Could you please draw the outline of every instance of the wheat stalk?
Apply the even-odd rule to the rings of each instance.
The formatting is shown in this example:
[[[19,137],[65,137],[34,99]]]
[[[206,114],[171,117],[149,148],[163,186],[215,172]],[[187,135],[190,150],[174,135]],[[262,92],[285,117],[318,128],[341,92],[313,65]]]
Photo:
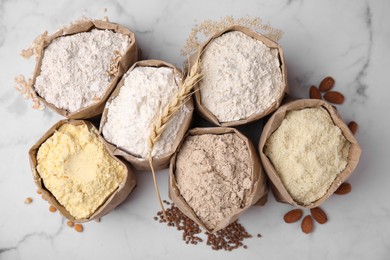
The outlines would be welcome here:
[[[165,220],[167,220],[166,214],[161,198],[156,179],[153,165],[153,161],[152,152],[155,145],[163,133],[169,122],[173,117],[178,110],[186,103],[194,92],[193,87],[200,81],[202,76],[199,70],[200,66],[200,60],[199,55],[196,60],[179,89],[162,111],[152,124],[151,127],[151,132],[148,141],[149,150],[148,155],[148,159],[152,174],[157,197],[164,215]]]

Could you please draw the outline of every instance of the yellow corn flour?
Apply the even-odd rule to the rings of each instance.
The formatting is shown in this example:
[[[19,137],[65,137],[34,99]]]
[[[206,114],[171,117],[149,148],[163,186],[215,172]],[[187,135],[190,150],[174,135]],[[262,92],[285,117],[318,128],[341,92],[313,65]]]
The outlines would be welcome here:
[[[126,172],[126,168],[110,155],[96,133],[90,131],[86,125],[73,125],[68,123],[63,125],[49,138],[40,146],[37,155],[37,170],[43,180],[45,186],[66,209],[69,213],[77,219],[87,218],[93,214],[118,187],[125,177]]]

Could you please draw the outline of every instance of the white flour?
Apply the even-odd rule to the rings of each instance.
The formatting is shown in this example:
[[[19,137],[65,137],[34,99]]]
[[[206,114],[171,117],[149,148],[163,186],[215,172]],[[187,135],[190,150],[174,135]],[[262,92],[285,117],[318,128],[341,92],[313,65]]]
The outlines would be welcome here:
[[[89,32],[80,33],[69,36],[60,37],[54,40],[45,50],[41,68],[41,73],[36,79],[34,87],[40,96],[57,107],[73,112],[93,104],[98,101],[104,94],[112,81],[112,77],[108,74],[110,64],[115,57],[114,51],[119,51],[122,56],[130,44],[130,40],[128,36],[108,30],[101,30],[95,29]]]
[[[103,127],[103,136],[110,142],[124,149],[134,155],[144,158],[148,155],[149,150],[147,141],[150,134],[150,126],[160,112],[169,102],[178,89],[181,78],[172,69],[165,67],[156,68],[154,67],[136,67],[135,69],[125,74],[125,81],[120,91],[119,95],[106,105],[108,109],[107,120]],[[154,146],[152,156],[158,156],[172,151],[172,146],[182,123],[186,115],[189,111],[186,106],[182,106],[175,116],[171,119],[158,142]]]
[[[202,67],[203,79],[200,84],[201,92],[201,103],[206,107],[217,117],[220,122],[224,122],[235,121],[247,118],[253,114],[257,114],[262,112],[273,104],[281,94],[282,88],[282,74],[277,50],[268,48],[260,41],[254,39],[241,32],[233,31],[222,35],[211,42],[206,49],[202,57]]]

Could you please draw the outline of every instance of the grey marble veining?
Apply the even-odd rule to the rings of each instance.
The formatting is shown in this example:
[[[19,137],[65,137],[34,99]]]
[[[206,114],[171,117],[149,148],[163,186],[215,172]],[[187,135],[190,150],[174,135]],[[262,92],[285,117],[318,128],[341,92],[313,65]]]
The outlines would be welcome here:
[[[289,0],[211,1],[207,0],[191,1],[169,0],[128,1],[124,0],[98,1],[0,0],[0,117],[2,121],[0,145],[0,259],[178,259],[291,259],[388,259],[390,255],[390,205],[388,201],[390,186],[388,159],[390,140],[387,130],[390,126],[387,114],[390,109],[388,79],[390,64],[390,15],[390,0],[327,1]],[[270,193],[268,203],[263,207],[253,207],[239,219],[252,235],[261,233],[263,237],[247,240],[248,249],[231,252],[213,252],[205,244],[190,246],[182,242],[180,232],[153,221],[153,216],[159,209],[149,172],[137,172],[138,186],[122,205],[103,218],[101,223],[92,222],[84,225],[85,231],[80,234],[66,226],[66,221],[57,213],[49,213],[47,204],[35,192],[27,154],[28,150],[48,128],[62,118],[49,110],[39,111],[31,109],[31,103],[14,90],[14,77],[20,74],[31,75],[35,61],[19,58],[20,50],[28,47],[36,36],[47,30],[52,33],[58,28],[84,16],[95,18],[109,17],[111,21],[123,24],[135,32],[145,58],[162,59],[182,67],[186,57],[181,56],[180,51],[194,24],[207,19],[217,20],[227,15],[259,17],[285,33],[279,42],[285,53],[289,85],[292,94],[299,97],[308,97],[308,88],[329,74],[336,79],[336,89],[346,95],[346,102],[337,109],[346,121],[355,120],[359,123],[358,138],[363,150],[359,166],[349,180],[354,190],[346,196],[333,196],[322,205],[330,220],[326,225],[316,224],[314,234],[304,235],[300,230],[299,223],[288,225],[283,222],[282,215],[292,207],[276,202]],[[159,172],[157,176],[163,198],[167,198],[167,170]],[[35,201],[27,206],[22,202],[30,195]]]

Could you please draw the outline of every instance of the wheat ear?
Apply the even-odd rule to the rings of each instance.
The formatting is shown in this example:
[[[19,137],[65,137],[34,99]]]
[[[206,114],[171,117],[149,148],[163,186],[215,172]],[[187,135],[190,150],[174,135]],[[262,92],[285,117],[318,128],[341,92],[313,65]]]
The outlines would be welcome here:
[[[148,155],[148,159],[152,174],[156,193],[162,210],[164,215],[165,220],[167,220],[166,214],[160,194],[154,171],[153,162],[152,152],[155,145],[163,133],[169,122],[178,110],[186,103],[193,93],[193,88],[201,79],[201,74],[199,70],[200,64],[200,58],[198,57],[193,65],[184,81],[175,95],[171,98],[170,102],[166,105],[160,114],[152,124],[151,127],[151,132],[148,141],[149,150]]]

